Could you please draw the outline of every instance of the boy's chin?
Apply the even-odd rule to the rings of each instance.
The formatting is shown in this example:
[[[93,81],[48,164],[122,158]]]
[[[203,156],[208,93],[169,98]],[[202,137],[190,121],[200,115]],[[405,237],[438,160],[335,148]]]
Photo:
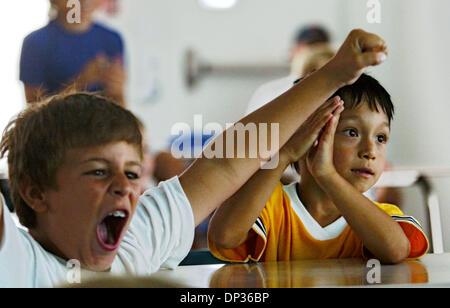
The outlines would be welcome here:
[[[86,265],[82,267],[85,269],[94,272],[109,272],[111,269],[112,261],[111,263],[98,264],[90,265]]]
[[[355,179],[350,177],[346,179],[356,190],[362,194],[366,193],[368,191],[373,187],[375,183],[372,183],[372,181],[369,182],[360,180],[355,180]]]
[[[361,193],[362,194],[363,194],[369,191],[373,186],[374,185],[369,185],[365,183],[357,183],[352,185]]]
[[[106,256],[98,257],[94,260],[82,265],[83,268],[89,270],[89,271],[100,272],[106,272],[110,271],[113,262],[116,255],[116,253],[114,253],[114,254],[110,256]]]

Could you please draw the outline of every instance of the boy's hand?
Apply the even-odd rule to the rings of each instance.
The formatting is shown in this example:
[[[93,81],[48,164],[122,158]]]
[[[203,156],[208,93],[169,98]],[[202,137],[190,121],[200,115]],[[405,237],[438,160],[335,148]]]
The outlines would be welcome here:
[[[326,102],[315,111],[300,127],[297,131],[283,147],[280,151],[280,155],[285,155],[290,163],[296,162],[303,157],[313,145],[317,143],[321,132],[332,117],[334,112],[335,114],[344,103],[339,97],[334,97]]]
[[[315,146],[311,148],[306,157],[306,161],[308,169],[311,174],[316,180],[319,184],[322,179],[328,179],[332,175],[336,173],[333,160],[333,151],[334,137],[341,113],[344,109],[343,104],[337,108],[332,116],[327,122],[318,142]]]
[[[342,45],[333,59],[325,65],[324,69],[327,69],[332,78],[337,79],[338,83],[343,86],[354,83],[360,76],[366,67],[381,64],[386,58],[388,53],[385,41],[375,34],[369,33],[359,29],[350,32],[347,38]]]

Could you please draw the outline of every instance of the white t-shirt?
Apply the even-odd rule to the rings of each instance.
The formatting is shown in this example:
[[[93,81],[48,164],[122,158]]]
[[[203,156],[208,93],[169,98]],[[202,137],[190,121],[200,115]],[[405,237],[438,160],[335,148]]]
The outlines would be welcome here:
[[[175,268],[184,258],[188,254],[193,242],[195,225],[192,209],[177,176],[167,181],[162,182],[155,188],[150,189],[141,196],[134,216],[119,248],[118,253],[111,267],[110,274],[115,275],[129,274],[142,276],[152,274],[162,267],[167,268]],[[6,206],[3,206],[4,232],[0,244],[0,287],[52,287],[67,284],[72,266],[68,266],[66,261],[48,252],[25,231],[16,226]],[[81,270],[81,282],[96,275],[97,273]]]
[[[282,187],[288,196],[291,202],[291,206],[296,214],[302,222],[306,229],[312,237],[318,240],[323,241],[333,239],[339,236],[343,231],[348,224],[343,216],[326,226],[322,227],[311,215],[305,207],[299,197],[297,193],[297,183],[292,183]]]
[[[250,100],[247,107],[246,114],[247,115],[255,111],[266,104],[270,102],[290,89],[294,84],[294,83],[299,77],[292,74],[290,75],[279,79],[273,80],[262,85],[255,91]]]

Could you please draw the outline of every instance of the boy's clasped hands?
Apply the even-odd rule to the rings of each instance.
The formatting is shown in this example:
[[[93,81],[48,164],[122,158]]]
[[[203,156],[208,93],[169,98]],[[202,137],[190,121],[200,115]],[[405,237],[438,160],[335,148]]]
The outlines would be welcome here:
[[[280,156],[286,156],[290,163],[296,163],[301,159],[306,160],[309,171],[314,177],[323,177],[335,171],[333,163],[333,145],[334,135],[341,112],[344,110],[344,102],[338,97],[334,97],[326,102],[313,113],[301,126],[298,130],[283,147],[280,151]]]

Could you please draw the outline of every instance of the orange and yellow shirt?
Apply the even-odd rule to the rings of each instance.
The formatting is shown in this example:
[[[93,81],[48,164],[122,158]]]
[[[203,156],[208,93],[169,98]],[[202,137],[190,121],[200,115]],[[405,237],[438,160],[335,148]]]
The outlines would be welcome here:
[[[218,247],[212,242],[208,240],[211,253],[219,259],[231,262],[246,262],[250,260],[263,262],[270,261],[283,261],[305,259],[319,259],[336,258],[365,257],[363,244],[348,224],[343,216],[326,227],[321,227],[308,212],[298,197],[295,183],[285,186],[279,183],[275,189],[265,207],[251,229],[255,236],[250,236],[246,242],[233,249],[226,249]],[[408,259],[418,259],[428,251],[429,245],[428,240],[417,220],[410,216],[405,215],[399,208],[393,205],[373,202],[399,223],[411,243],[411,250]]]

